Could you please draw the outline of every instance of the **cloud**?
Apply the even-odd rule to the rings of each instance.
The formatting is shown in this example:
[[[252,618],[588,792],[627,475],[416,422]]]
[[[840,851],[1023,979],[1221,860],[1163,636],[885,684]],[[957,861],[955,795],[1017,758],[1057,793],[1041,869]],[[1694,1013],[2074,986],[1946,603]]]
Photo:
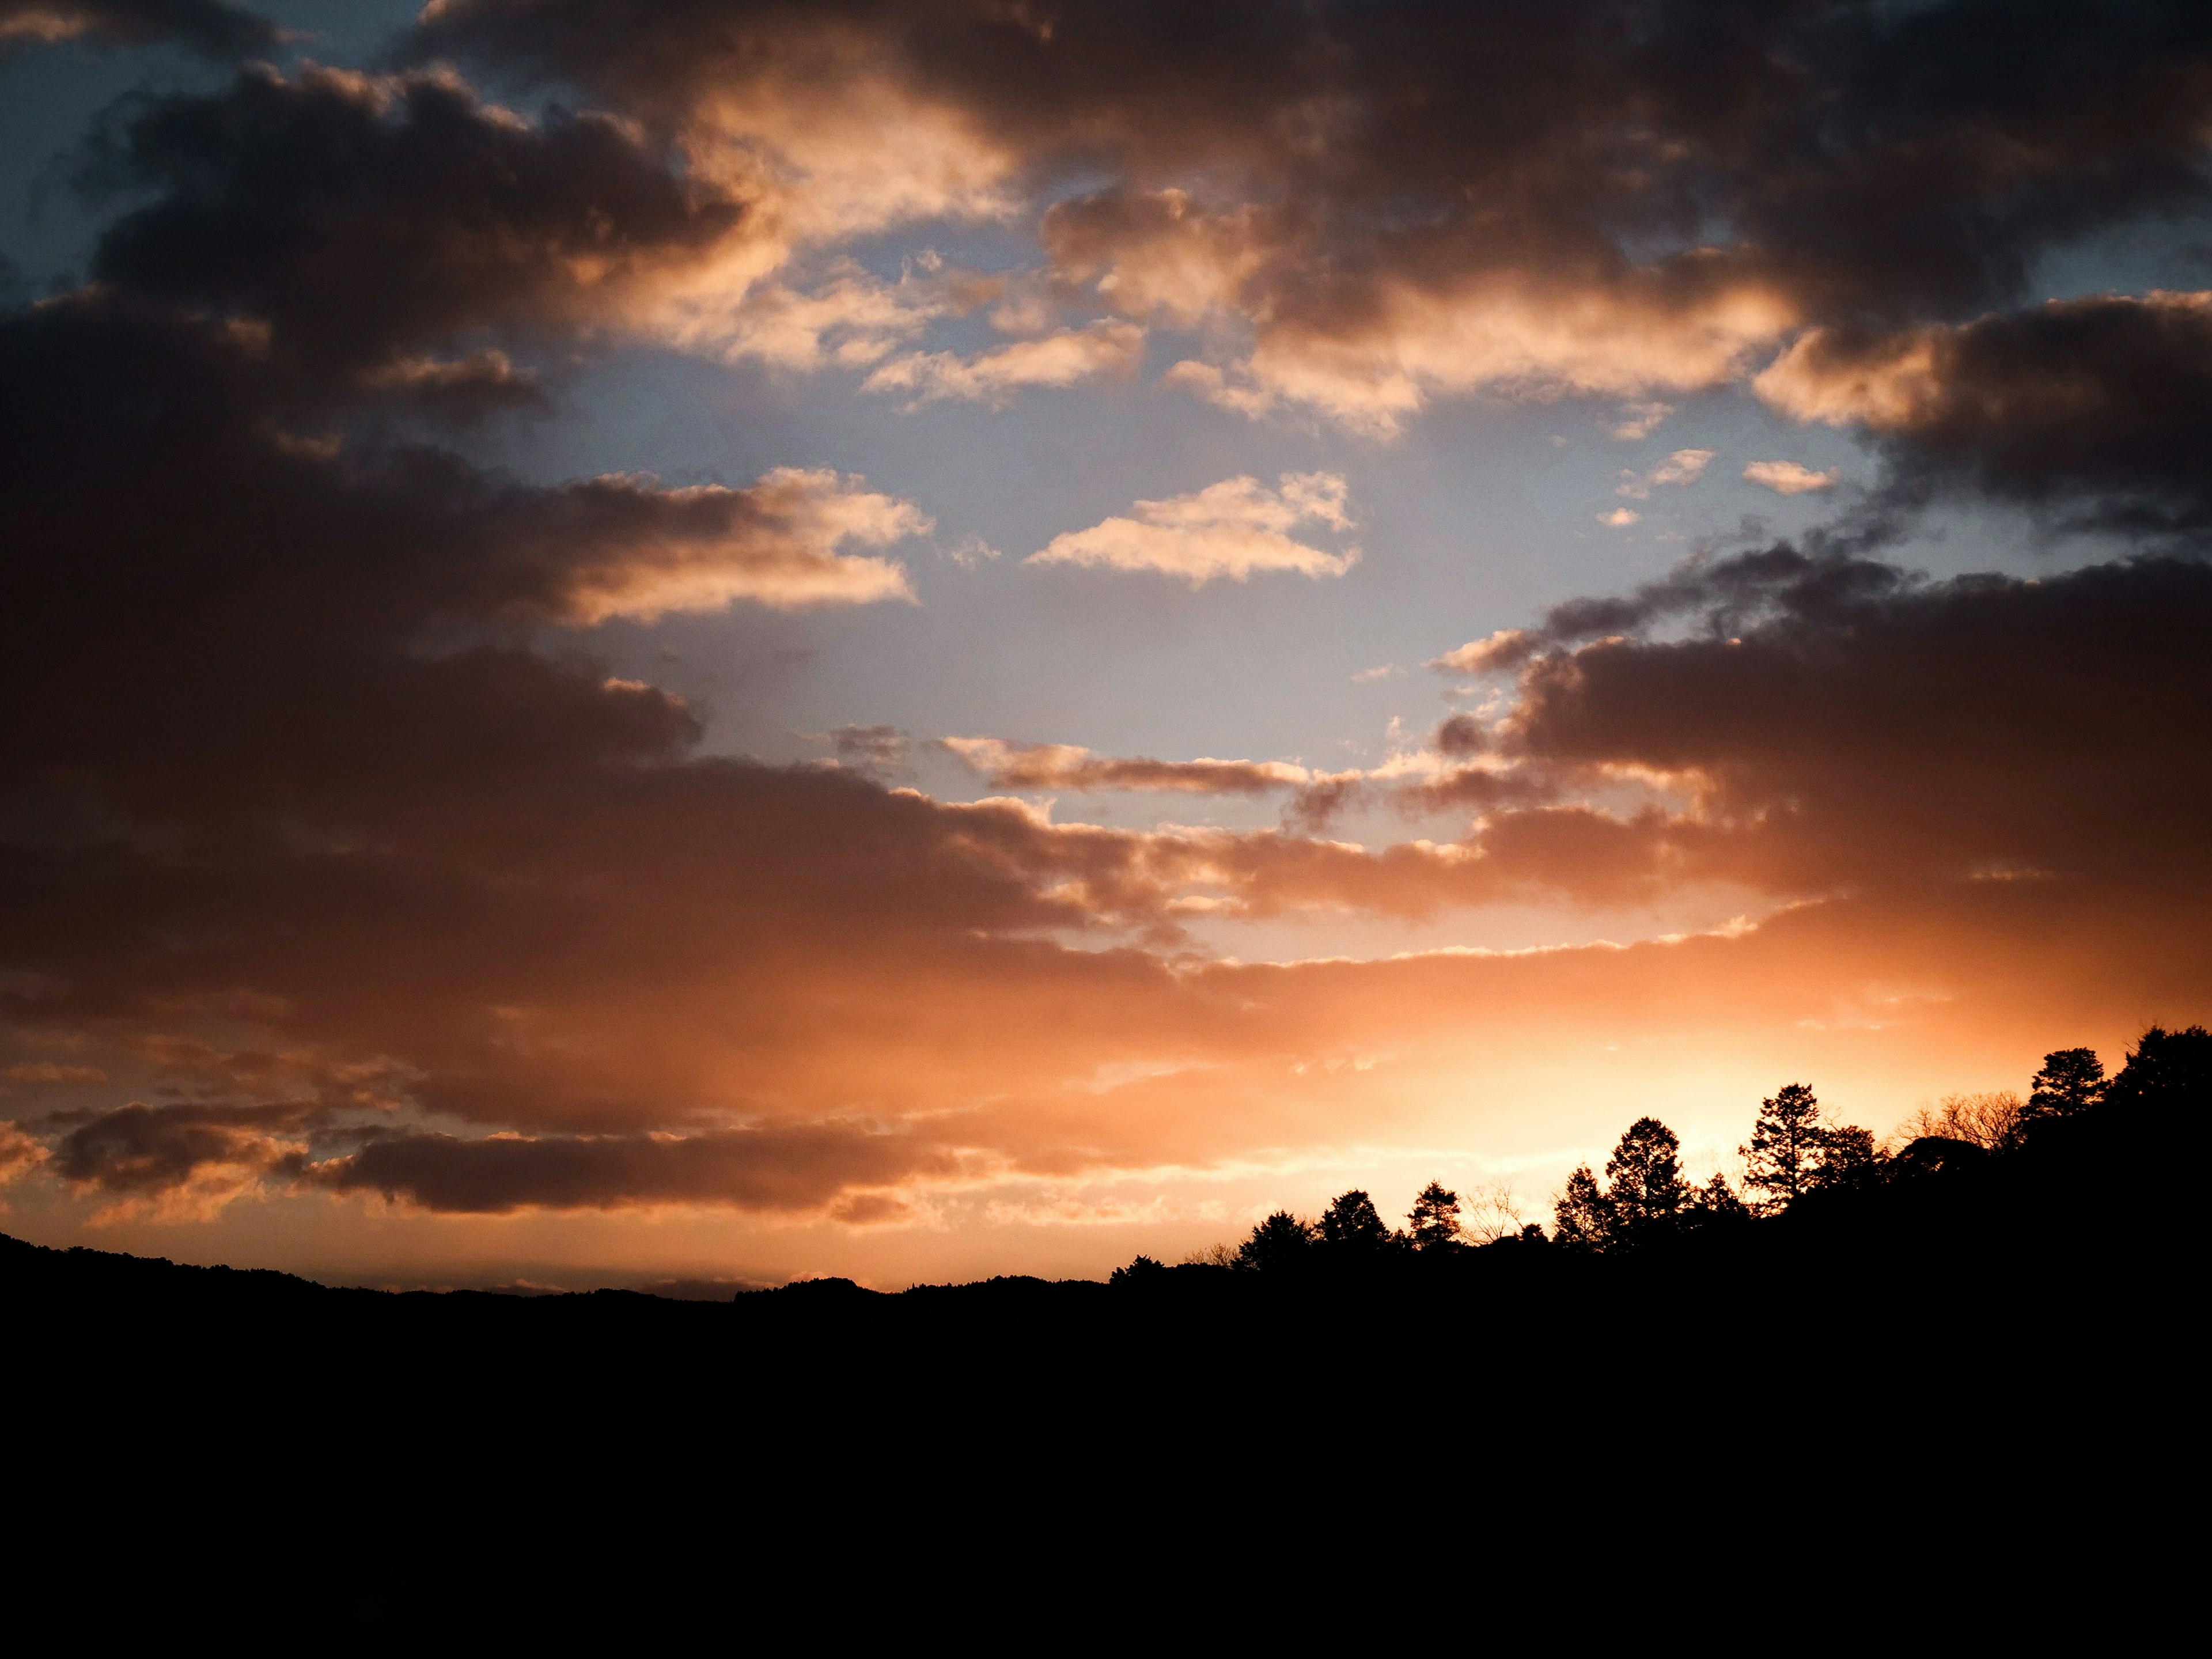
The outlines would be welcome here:
[[[809,372],[830,367],[859,368],[874,365],[943,319],[964,315],[1004,295],[1006,281],[954,268],[927,252],[920,261],[908,261],[895,283],[878,277],[848,257],[832,257],[811,289],[767,280],[750,289],[734,308],[717,307],[708,295],[689,295],[676,304],[681,318],[666,325],[672,337],[685,347],[711,349],[730,360],[753,357],[782,369]]]
[[[13,1121],[0,1121],[0,1187],[30,1175],[46,1162],[49,1155],[46,1146]]]
[[[1623,507],[1596,516],[1599,522],[1611,527],[1620,528],[1630,526],[1640,521],[1642,514]]]
[[[1105,757],[1077,746],[1062,744],[1013,744],[988,736],[942,738],[943,744],[993,787],[1000,789],[1091,791],[1122,790],[1211,794],[1255,794],[1310,781],[1312,775],[1304,768],[1282,762],[1228,761],[1203,758],[1182,763]]]
[[[265,19],[226,0],[0,0],[0,58],[21,48],[78,40],[115,47],[170,40],[213,57],[237,57],[272,47],[279,39],[277,29]]]
[[[1611,436],[1620,441],[1638,441],[1648,436],[1674,410],[1674,405],[1656,401],[1640,401],[1623,404],[1620,420],[1611,429]]]
[[[46,1061],[16,1063],[0,1069],[0,1082],[13,1085],[46,1085],[105,1082],[106,1075],[97,1067]]]
[[[1356,546],[1334,554],[1292,540],[1286,532],[1310,520],[1344,533],[1352,528],[1346,483],[1336,474],[1281,474],[1279,489],[1270,490],[1249,477],[1234,477],[1188,495],[1134,504],[1134,518],[1113,517],[1086,531],[1062,533],[1026,562],[1157,570],[1181,577],[1195,587],[1218,577],[1243,580],[1256,571],[1288,570],[1314,577],[1343,575],[1361,556]]]
[[[320,377],[350,370],[407,384],[406,362],[484,327],[518,331],[654,325],[671,289],[747,258],[749,209],[742,198],[688,173],[627,123],[602,114],[552,112],[535,122],[482,100],[447,72],[374,76],[309,65],[289,78],[265,66],[249,67],[219,92],[151,98],[95,149],[94,176],[144,200],[104,232],[91,264],[96,278],[133,294],[250,321],[277,358]]]
[[[1085,1181],[1288,1179],[1378,1146],[1491,1146],[1534,1160],[1616,1131],[1622,1097],[1700,1113],[1817,1064],[1875,1097],[1930,1065],[1999,1068],[2205,995],[2205,665],[2212,602],[2202,562],[2147,556],[2081,571],[1929,580],[1890,561],[1903,508],[1876,498],[1818,532],[1571,601],[1437,659],[1449,672],[1516,677],[1380,768],[1296,780],[1285,763],[1148,760],[969,738],[971,763],[1039,787],[1284,790],[1286,829],[1108,828],[1005,798],[948,804],[844,766],[774,766],[707,750],[699,714],[601,656],[593,622],[903,592],[884,548],[927,526],[920,507],[828,470],[781,469],[748,487],[503,477],[410,426],[434,391],[487,415],[524,395],[528,372],[637,335],[808,368],[935,358],[928,331],[974,295],[838,266],[836,240],[933,216],[1009,224],[1071,155],[1108,183],[1044,222],[1047,267],[1007,283],[1128,331],[1198,322],[1217,392],[1385,434],[1443,395],[1602,396],[1611,406],[1739,373],[1789,337],[1765,391],[1791,413],[1869,427],[1907,489],[1960,488],[2179,538],[2202,511],[2202,309],[2177,295],[2002,311],[2039,250],[2122,217],[2197,200],[2205,52],[2110,8],[2009,16],[2002,58],[1955,6],[1858,18],[1661,8],[1615,31],[1581,13],[1230,5],[1165,18],[1071,3],[1044,34],[1002,9],[766,10],[448,1],[419,40],[594,106],[536,118],[484,100],[451,73],[251,72],[209,93],[132,105],[95,162],[128,191],[82,292],[0,315],[0,1014],[23,1054],[69,1054],[80,1109],[17,1121],[0,1157],[71,1204],[179,1217],[282,1192],[343,1227],[364,1199],[466,1217],[672,1205],[891,1230],[993,1201],[1111,1208]],[[1353,520],[1342,477],[1294,473],[1141,504],[1039,555],[1212,576],[1346,568]],[[1430,922],[1462,909],[1542,908],[1572,947],[1411,951],[1401,960],[1234,961],[1201,948],[1237,922]],[[1345,799],[1460,823],[1374,846],[1310,832]],[[853,728],[843,757],[885,764],[896,735]],[[944,373],[1023,383],[991,350]]]
[[[1633,499],[1647,499],[1653,486],[1685,485],[1698,481],[1713,458],[1714,451],[1686,447],[1672,453],[1667,459],[1644,474],[1624,471],[1624,482],[1616,489],[1616,494]]]
[[[1647,475],[1647,482],[1656,485],[1686,485],[1700,478],[1715,453],[1707,449],[1685,448],[1676,450]]]
[[[556,602],[562,620],[588,626],[618,617],[649,622],[669,613],[717,610],[739,599],[783,608],[913,598],[902,568],[884,560],[840,553],[847,541],[878,546],[931,531],[933,521],[910,503],[864,489],[860,478],[841,478],[834,471],[781,468],[743,491],[710,485],[663,489],[653,479],[616,476],[568,485],[546,506],[549,526],[567,546],[590,551],[572,558]]]
[[[488,347],[458,359],[442,359],[424,356],[403,356],[388,361],[362,376],[362,386],[372,392],[393,393],[426,414],[464,423],[478,422],[503,410],[547,406],[536,375],[517,366],[506,351]]]
[[[258,1188],[279,1170],[297,1164],[307,1145],[297,1133],[308,1114],[292,1106],[224,1106],[198,1103],[159,1106],[134,1103],[90,1116],[67,1129],[52,1146],[50,1169],[75,1190],[107,1200],[95,1218],[108,1221],[144,1213],[171,1220],[204,1218]]]
[[[1753,461],[1746,466],[1741,477],[1748,481],[1769,488],[1785,496],[1827,491],[1838,484],[1839,474],[1833,469],[1815,471],[1790,461]]]
[[[1086,286],[1123,314],[1148,321],[1158,315],[1176,325],[1189,327],[1215,313],[1236,310],[1244,287],[1266,263],[1280,235],[1279,216],[1249,204],[1225,214],[1208,213],[1187,191],[1171,187],[1152,192],[1117,187],[1054,204],[1045,214],[1039,234],[1050,270],[1060,282]]]
[[[957,1171],[959,1160],[948,1148],[854,1127],[825,1124],[763,1130],[732,1130],[692,1136],[550,1136],[466,1139],[433,1133],[374,1139],[356,1152],[313,1165],[304,1172],[307,1182],[335,1193],[366,1192],[433,1212],[506,1214],[526,1208],[612,1209],[675,1204],[720,1206],[764,1212],[817,1212],[854,1183],[882,1184]]]
[[[2212,495],[2191,435],[2212,413],[2212,294],[2156,292],[2139,299],[2105,297],[2052,302],[1955,326],[1929,325],[1894,331],[1829,328],[1804,335],[1756,380],[1757,392],[1773,406],[1798,420],[1870,427],[1892,461],[1901,489],[1957,488],[2057,512],[2083,526],[2196,532],[2212,523]]]
[[[868,725],[847,725],[829,732],[812,734],[817,739],[831,743],[839,763],[884,773],[899,773],[906,770],[912,742],[906,733],[891,725],[879,723]]]
[[[1510,629],[1496,630],[1481,640],[1468,642],[1429,662],[1426,665],[1447,673],[1476,674],[1518,666],[1534,649],[1537,641],[1525,630]]]
[[[695,175],[725,183],[755,204],[763,234],[787,248],[922,220],[1037,217],[1040,269],[1060,299],[1140,321],[1215,331],[1206,359],[1172,374],[1199,394],[1253,415],[1291,407],[1386,438],[1437,397],[1593,395],[1623,403],[1622,432],[1647,435],[1670,393],[1729,382],[1796,328],[1959,320],[2018,299],[2040,255],[2099,230],[2202,204],[2203,114],[2212,37],[2160,11],[2055,5],[2008,32],[2008,72],[1987,61],[1985,20],[1965,0],[1852,21],[1816,8],[1729,17],[1668,0],[1626,27],[1602,8],[1547,15],[1232,0],[1194,29],[1186,19],[1085,2],[1057,6],[1048,28],[985,4],[895,9],[857,3],[738,13],[700,4],[611,9],[583,0],[449,0],[426,13],[413,50],[573,87],[682,149]],[[1045,199],[1076,168],[1106,177],[1084,197]],[[924,352],[912,374],[959,378],[962,359]]]
[[[1144,331],[1127,323],[1103,321],[1036,339],[1020,341],[966,358],[948,352],[909,355],[884,363],[862,383],[864,392],[911,393],[910,409],[944,399],[975,401],[1001,407],[1016,391],[1028,387],[1063,387],[1103,375],[1133,374],[1144,351]]]

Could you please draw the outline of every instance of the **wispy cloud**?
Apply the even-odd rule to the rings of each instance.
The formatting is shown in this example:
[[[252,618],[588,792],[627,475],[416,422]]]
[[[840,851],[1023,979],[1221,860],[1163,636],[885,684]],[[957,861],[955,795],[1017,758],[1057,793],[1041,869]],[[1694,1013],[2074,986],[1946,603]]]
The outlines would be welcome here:
[[[1215,579],[1245,580],[1256,572],[1290,571],[1312,577],[1341,576],[1361,557],[1357,546],[1333,552],[1293,539],[1288,532],[1302,524],[1315,523],[1342,534],[1353,528],[1346,481],[1335,473],[1284,473],[1273,490],[1248,476],[1231,478],[1184,496],[1135,502],[1131,517],[1112,517],[1087,530],[1061,534],[1026,562],[1032,564],[1070,564],[1162,572],[1182,578],[1195,587]]]

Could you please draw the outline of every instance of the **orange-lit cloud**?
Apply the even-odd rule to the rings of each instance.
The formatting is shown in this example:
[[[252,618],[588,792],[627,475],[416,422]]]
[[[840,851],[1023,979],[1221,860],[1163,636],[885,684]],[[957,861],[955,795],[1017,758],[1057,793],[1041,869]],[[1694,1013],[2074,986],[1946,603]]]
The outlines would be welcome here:
[[[1269,489],[1248,476],[1230,479],[1184,496],[1134,503],[1133,517],[1112,517],[1085,531],[1062,533],[1027,562],[1035,564],[1075,564],[1129,570],[1154,570],[1180,577],[1195,587],[1215,579],[1245,580],[1257,571],[1287,570],[1313,577],[1343,575],[1361,556],[1356,546],[1334,553],[1294,540],[1288,532],[1308,521],[1345,533],[1352,528],[1346,483],[1340,476],[1317,473],[1282,475],[1279,489]]]
[[[987,737],[951,737],[941,743],[996,789],[1095,791],[1126,790],[1209,794],[1258,793],[1308,782],[1313,775],[1305,768],[1286,763],[1202,758],[1182,763],[1106,757],[1077,746],[1062,744],[1016,744]]]
[[[234,57],[274,46],[279,35],[273,26],[253,12],[224,0],[0,0],[0,56],[14,46],[85,40],[113,46],[168,40],[215,57]]]
[[[226,1215],[240,1237],[400,1236],[416,1211],[496,1252],[532,1219],[751,1218],[912,1264],[926,1231],[1165,1227],[1183,1205],[1224,1232],[1272,1187],[1449,1155],[1555,1171],[1647,1109],[1726,1146],[1760,1090],[1804,1068],[1876,1109],[1944,1086],[2017,1085],[2041,1048],[2204,1012],[2207,670],[2212,325],[2201,295],[2006,307],[2052,239],[2187,201],[2203,145],[2203,56],[2101,19],[2050,23],[2062,76],[1989,75],[1983,53],[1923,76],[1942,8],[1905,9],[1841,43],[1784,8],[1712,46],[1708,10],[1664,5],[1618,32],[1577,13],[1231,3],[1156,16],[1115,6],[612,7],[575,0],[441,0],[410,49],[575,94],[579,113],[489,103],[457,69],[260,70],[121,112],[100,156],[125,191],[76,292],[0,314],[0,1039],[10,1202],[129,1229]],[[969,735],[945,745],[995,790],[1282,798],[1280,827],[1081,823],[1019,799],[933,799],[896,706],[809,715],[837,763],[778,766],[736,753],[595,624],[913,596],[888,548],[932,526],[922,506],[823,467],[784,466],[747,486],[502,473],[434,434],[550,395],[569,364],[636,338],[790,373],[838,371],[916,410],[1127,374],[1176,329],[1174,383],[1243,414],[1314,416],[1385,438],[1441,398],[1601,398],[1607,430],[1640,442],[1684,395],[1747,377],[1775,410],[1869,433],[1886,478],[1802,540],[1705,552],[1632,590],[1576,597],[1435,658],[1443,672],[1496,675],[1486,701],[1371,768],[1126,756]],[[1213,580],[1344,574],[1360,554],[1345,474],[1235,476],[1055,537],[1030,561]],[[2081,569],[1929,580],[1895,561],[1900,515],[1944,489],[2133,538],[2131,557]],[[895,228],[988,223],[1018,252],[987,276],[915,253],[896,278],[863,240]],[[192,16],[191,6],[0,8],[22,41]],[[1686,447],[1631,474],[1632,492],[1692,483],[1715,453]],[[1332,665],[1434,650],[1495,623],[1471,616]],[[1828,476],[1758,461],[1743,476],[1787,493]],[[1499,916],[1550,945],[1477,950]]]
[[[1620,399],[1622,435],[1648,434],[1674,394],[1737,380],[1790,331],[1887,314],[1956,319],[2008,301],[2040,246],[2184,201],[2203,149],[2202,64],[2194,49],[2055,19],[2036,45],[2055,62],[2097,62],[2097,106],[2126,118],[2083,124],[2078,99],[2033,76],[1966,97],[1913,69],[1957,57],[1944,8],[1894,19],[1848,46],[1813,18],[1787,10],[1741,24],[1721,48],[1695,7],[1662,5],[1638,29],[1614,29],[1571,7],[1547,17],[1234,2],[1199,28],[1101,3],[1061,4],[1047,22],[986,3],[744,11],[684,3],[640,11],[581,0],[444,0],[425,10],[413,49],[573,85],[681,153],[689,178],[746,205],[745,237],[669,289],[706,338],[751,285],[793,258],[906,223],[1037,221],[1037,276],[1072,306],[1215,336],[1170,378],[1243,414],[1290,409],[1387,437],[1436,398],[1481,392]],[[970,357],[921,350],[899,388],[957,396],[1064,380],[969,380]],[[1828,407],[1902,394],[1896,363]],[[1084,197],[1048,199],[1070,172],[1108,176]]]
[[[571,567],[559,602],[563,619],[588,626],[617,617],[648,621],[672,612],[716,610],[738,599],[775,606],[860,603],[913,595],[901,568],[884,559],[841,552],[848,541],[878,547],[930,531],[933,522],[913,505],[866,489],[831,471],[781,468],[746,490],[706,485],[663,489],[653,480],[614,477],[569,485],[560,496],[559,532],[592,551]]]
[[[1814,471],[1794,461],[1754,461],[1746,465],[1741,475],[1747,481],[1762,485],[1786,496],[1831,490],[1839,480],[1836,470]]]
[[[1000,404],[1012,392],[1024,387],[1061,387],[1103,375],[1126,375],[1133,372],[1144,349],[1143,331],[1126,323],[1105,321],[1029,340],[1022,340],[965,358],[949,353],[916,354],[893,359],[879,367],[863,383],[864,391],[910,394],[910,408],[945,398]]]

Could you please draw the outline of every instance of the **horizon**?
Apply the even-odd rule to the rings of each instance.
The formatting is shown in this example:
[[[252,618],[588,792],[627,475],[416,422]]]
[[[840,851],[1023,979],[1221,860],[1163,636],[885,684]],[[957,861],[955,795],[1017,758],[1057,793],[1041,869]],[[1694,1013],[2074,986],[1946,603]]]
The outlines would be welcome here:
[[[1394,1221],[1431,1180],[1548,1222],[1555,1193],[1642,1117],[1669,1126],[1692,1177],[1730,1176],[1762,1101],[1793,1082],[1879,1137],[1948,1096],[2027,1090],[2047,1054],[2086,1046],[2115,1071],[2142,1030],[2210,1016],[2211,484],[2197,449],[2212,409],[2212,15],[2175,5],[1222,5],[883,3],[0,0],[0,465],[18,530],[0,556],[10,692],[0,803],[0,1231],[25,1239],[390,1287],[740,1286],[839,1276],[878,1289],[1016,1274],[1098,1279],[1140,1253],[1170,1263],[1357,1188]]]

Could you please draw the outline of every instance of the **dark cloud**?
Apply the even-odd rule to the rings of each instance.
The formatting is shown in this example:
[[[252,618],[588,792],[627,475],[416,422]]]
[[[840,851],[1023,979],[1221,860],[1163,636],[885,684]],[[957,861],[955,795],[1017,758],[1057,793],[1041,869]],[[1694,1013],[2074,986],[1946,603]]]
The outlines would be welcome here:
[[[1310,776],[1306,768],[1285,763],[1204,758],[1182,762],[1103,756],[1074,745],[1011,743],[991,737],[948,738],[939,742],[994,788],[1030,791],[1065,790],[1078,792],[1154,792],[1200,794],[1261,794],[1305,783]]]
[[[135,103],[87,156],[87,181],[155,195],[104,234],[92,263],[94,276],[137,295],[232,315],[267,327],[270,349],[325,376],[358,370],[422,392],[439,385],[479,398],[507,376],[481,354],[464,367],[419,361],[419,355],[484,332],[617,324],[656,280],[706,260],[739,228],[744,205],[677,170],[668,157],[608,117],[552,111],[535,122],[485,105],[456,80],[432,74],[384,78],[309,66],[290,77],[256,66],[216,95],[179,94]]]
[[[78,1121],[53,1143],[51,1169],[78,1189],[125,1200],[155,1198],[213,1184],[216,1196],[227,1198],[281,1169],[298,1166],[305,1144],[297,1133],[309,1122],[310,1111],[296,1105],[218,1106],[204,1104],[150,1106],[137,1103]]]
[[[854,1185],[891,1185],[921,1176],[952,1174],[957,1161],[945,1148],[902,1138],[828,1124],[778,1130],[738,1130],[689,1137],[538,1137],[465,1139],[437,1133],[379,1139],[349,1157],[317,1164],[307,1174],[313,1183],[337,1191],[370,1191],[434,1212],[504,1213],[525,1207],[615,1208],[659,1204],[726,1205],[763,1211],[815,1211]]]
[[[2212,568],[2194,561],[2146,558],[2028,580],[1987,574],[1933,583],[1856,561],[1776,557],[1771,559],[1763,606],[1752,622],[1743,567],[1727,571],[1705,624],[1685,640],[1615,638],[1537,656],[1522,672],[1518,704],[1503,726],[1503,747],[1547,767],[1672,775],[1695,802],[1665,832],[1680,866],[1808,894],[1850,884],[1979,876],[1992,878],[2093,875],[2157,882],[2202,868],[2201,824],[2212,793],[2189,745],[2212,714],[2212,681],[2200,645],[2212,623]]]
[[[978,173],[999,169],[1043,192],[1078,167],[1114,175],[1100,191],[1054,206],[1042,233],[1055,276],[1128,313],[1188,321],[1218,307],[1257,331],[1249,354],[1179,373],[1195,391],[1251,411],[1287,398],[1385,431],[1431,393],[1504,384],[1620,393],[1724,380],[1793,325],[1958,319],[2021,296],[2039,255],[2118,222],[2203,206],[2212,25],[2200,7],[2154,3],[1703,3],[1288,4],[1252,0],[1208,7],[946,0],[798,8],[720,0],[663,5],[586,0],[450,0],[426,14],[414,48],[574,87],[707,155],[732,143],[806,161],[799,112],[895,154],[902,128],[929,116],[964,136]],[[871,97],[840,108],[829,89],[866,82]]]
[[[2066,525],[2141,532],[2200,534],[2212,525],[2212,482],[2197,436],[2212,424],[2212,297],[2156,293],[2142,300],[2108,297],[2051,302],[2027,311],[1986,316],[1958,327],[1903,331],[1827,330],[1808,335],[1759,380],[1761,394],[1799,417],[1869,426],[1896,470],[1896,493],[1959,487],[2050,512]]]
[[[904,582],[879,550],[927,520],[848,476],[783,468],[741,489],[623,476],[527,484],[410,434],[415,411],[485,419],[534,396],[528,352],[556,360],[625,330],[677,334],[666,310],[736,251],[766,269],[797,243],[964,202],[1085,162],[1115,181],[1044,226],[1061,277],[1134,314],[1238,311],[1263,325],[1249,364],[1186,378],[1224,398],[1301,398],[1390,417],[1397,392],[1337,350],[1407,347],[1431,385],[1522,379],[1596,390],[1709,379],[1799,317],[1888,331],[2008,292],[2033,251],[2113,216],[2195,199],[2206,23],[2177,9],[1966,7],[655,7],[509,3],[434,7],[419,44],[559,75],[612,112],[524,118],[488,106],[449,74],[247,73],[214,94],[150,100],[121,118],[97,162],[140,199],[101,240],[89,289],[0,319],[0,1011],[176,1093],[35,1126],[57,1176],[113,1202],[205,1206],[287,1182],[453,1212],[702,1203],[875,1223],[914,1213],[898,1188],[1279,1146],[1272,1105],[1214,1115],[1113,1079],[1242,1063],[1270,1103],[1317,1031],[1431,1039],[1474,986],[1524,1018],[1500,967],[1246,968],[1175,956],[1191,917],[1431,916],[1446,906],[1552,898],[1626,904],[1706,880],[1785,898],[1937,892],[1962,909],[1998,889],[2197,916],[2212,579],[2200,564],[2149,559],[2046,579],[1922,581],[1882,558],[1899,520],[1883,501],[1816,538],[1695,562],[1630,595],[1577,601],[1452,665],[1519,670],[1516,697],[1438,731],[1439,766],[1408,781],[1318,780],[1278,763],[1128,759],[1002,744],[974,757],[1021,787],[1297,791],[1293,822],[1358,793],[1477,819],[1463,840],[1366,848],[1291,834],[1060,824],[1010,801],[948,805],[842,767],[778,768],[698,752],[702,718],[669,691],[608,674],[586,629],[675,610],[897,597]],[[1994,490],[2032,499],[2033,479],[2193,523],[2173,432],[2130,449],[2124,383],[2179,422],[2195,413],[2193,312],[2172,304],[1970,324],[1930,349],[1952,386],[1893,441]],[[1712,948],[1549,963],[1532,976],[1614,1005]],[[817,141],[866,164],[793,185],[774,162]],[[833,735],[843,759],[894,765],[899,734],[872,726]],[[973,174],[934,198],[898,169],[913,149]],[[1900,238],[1869,216],[1897,191],[1926,210]],[[1554,291],[1596,319],[1587,331],[1548,329]],[[1474,318],[1475,357],[1419,356]],[[19,1127],[1,1149],[12,1169],[39,1163]],[[1773,999],[1747,971],[1710,981]]]
[[[1504,630],[1449,653],[1432,665],[1449,672],[1486,672],[1517,668],[1547,650],[1609,635],[1638,632],[1689,615],[1707,635],[1724,638],[1779,614],[1835,619],[1856,604],[1911,584],[1911,573],[1881,559],[1864,556],[1864,550],[1897,539],[1901,526],[1887,515],[1875,515],[1855,527],[1819,526],[1796,542],[1781,542],[1735,555],[1693,554],[1663,577],[1621,595],[1576,598],[1552,606],[1532,628]],[[1464,714],[1446,721],[1437,733],[1438,747],[1448,755],[1470,751],[1480,744],[1480,730]]]
[[[278,42],[278,30],[264,17],[226,0],[0,0],[0,58],[28,46],[82,40],[106,46],[131,46],[169,40],[212,57],[236,57],[268,49]]]

